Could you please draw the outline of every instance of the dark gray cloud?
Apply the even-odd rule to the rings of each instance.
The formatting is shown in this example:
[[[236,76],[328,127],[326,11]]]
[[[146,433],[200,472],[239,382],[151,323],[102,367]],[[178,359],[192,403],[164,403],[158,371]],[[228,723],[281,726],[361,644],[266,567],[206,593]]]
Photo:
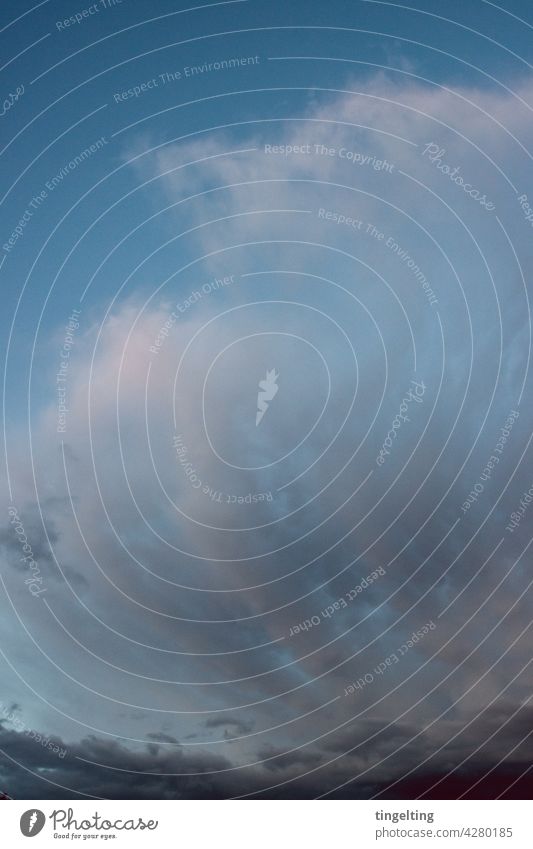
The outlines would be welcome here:
[[[453,798],[459,787],[470,798],[492,798],[496,788],[510,798],[528,798],[530,760],[531,709],[524,709],[509,723],[506,710],[501,708],[487,713],[469,730],[468,741],[460,739],[435,754],[437,738],[433,733],[421,734],[415,726],[395,725],[386,729],[370,720],[347,729],[333,740],[314,751],[296,751],[290,754],[265,745],[256,753],[263,765],[237,770],[226,757],[181,749],[175,740],[157,732],[148,735],[166,745],[148,744],[133,751],[120,742],[89,736],[74,744],[54,737],[52,741],[68,753],[61,759],[25,734],[0,727],[2,790],[14,798],[155,798],[228,798],[249,794],[260,797],[311,798],[330,792],[332,798],[362,798],[370,796],[389,798]],[[483,741],[494,732],[502,758],[501,763],[494,763],[495,748],[483,748]],[[479,751],[458,769],[458,757],[477,747]],[[408,748],[408,757],[393,754],[414,738],[418,739]],[[505,756],[512,749],[512,757]]]

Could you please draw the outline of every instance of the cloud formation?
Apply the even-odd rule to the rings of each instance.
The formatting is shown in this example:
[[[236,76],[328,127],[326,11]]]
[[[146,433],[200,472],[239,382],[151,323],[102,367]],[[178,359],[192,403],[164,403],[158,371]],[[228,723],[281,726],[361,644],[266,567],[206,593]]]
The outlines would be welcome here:
[[[10,454],[17,504],[48,592],[37,603],[24,586],[17,542],[8,524],[1,533],[3,580],[10,611],[2,634],[16,628],[9,683],[29,723],[51,727],[69,753],[63,761],[1,722],[2,784],[18,798],[88,796],[103,798],[220,798],[243,795],[393,797],[438,793],[524,794],[528,759],[528,581],[521,553],[533,515],[525,515],[520,543],[504,533],[505,519],[530,481],[520,462],[529,440],[527,417],[529,323],[523,278],[529,273],[528,233],[508,185],[520,191],[524,149],[532,143],[530,82],[513,87],[436,87],[406,75],[399,83],[380,73],[364,83],[349,78],[342,92],[319,92],[299,115],[163,143],[151,131],[124,145],[123,161],[138,190],[144,218],[172,205],[131,237],[151,239],[154,225],[165,238],[129,274],[137,285],[91,307],[84,313],[68,369],[66,431],[58,439],[56,402],[41,404],[29,431]],[[275,370],[279,392],[268,394],[269,412],[257,427],[258,382]],[[460,507],[496,455],[471,513]],[[500,453],[494,452],[509,413],[521,410]],[[393,424],[411,387],[420,387],[399,428]],[[53,384],[56,359],[48,358],[36,370]],[[386,573],[350,597],[354,587],[378,568]],[[437,303],[431,303],[414,267],[430,282]],[[387,439],[395,448],[375,462]],[[413,638],[430,621],[435,628]]]

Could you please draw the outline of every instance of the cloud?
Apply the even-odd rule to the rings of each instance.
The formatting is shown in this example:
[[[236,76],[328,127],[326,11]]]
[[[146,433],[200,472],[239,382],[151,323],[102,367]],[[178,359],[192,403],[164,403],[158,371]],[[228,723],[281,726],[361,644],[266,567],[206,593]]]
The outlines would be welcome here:
[[[117,299],[107,314],[94,307],[69,363],[67,428],[58,440],[56,403],[46,404],[32,424],[32,455],[21,438],[11,458],[19,508],[37,559],[49,583],[45,602],[33,607],[15,566],[18,550],[8,527],[0,538],[7,591],[28,630],[18,622],[13,658],[35,690],[36,719],[65,726],[69,754],[63,763],[3,726],[4,780],[23,798],[69,792],[111,798],[222,798],[251,792],[312,797],[342,785],[341,795],[421,789],[438,779],[455,788],[502,760],[488,786],[501,786],[527,762],[520,738],[525,728],[527,687],[527,577],[512,538],[492,555],[528,475],[522,469],[503,496],[529,436],[524,402],[501,461],[473,510],[464,517],[460,507],[485,468],[509,413],[519,404],[528,327],[521,278],[496,219],[422,151],[433,142],[446,151],[441,158],[492,199],[521,257],[529,239],[505,180],[520,180],[514,152],[531,141],[530,82],[519,85],[515,94],[463,87],[456,93],[411,82],[396,85],[380,74],[355,94],[321,96],[300,119],[161,147],[136,159],[131,170],[138,181],[159,177],[148,189],[152,206],[180,202],[156,223],[170,239],[191,228],[188,240],[171,242],[142,270],[156,282]],[[413,403],[382,470],[375,459],[415,378],[425,384],[423,403]],[[256,421],[258,381],[272,368],[279,372],[279,390],[258,428]],[[435,310],[408,262],[387,244],[391,238],[428,277],[439,301]],[[353,587],[380,565],[387,573],[346,604]],[[428,620],[438,625],[404,655],[398,651]],[[373,680],[350,700],[343,689],[367,675]],[[498,521],[479,527],[501,493]],[[470,752],[475,754],[453,779],[445,776]],[[35,793],[40,769],[54,782]],[[158,143],[144,137],[124,157]],[[42,376],[53,381],[55,365],[45,361]],[[293,153],[265,152],[265,144]],[[374,671],[389,659],[386,675]],[[290,629],[312,620],[295,636]]]
[[[245,734],[250,732],[254,724],[245,722],[237,718],[226,716],[220,717],[213,717],[207,720],[204,726],[209,729],[212,728],[233,728],[237,734]]]
[[[323,751],[286,753],[265,745],[256,755],[265,762],[263,766],[235,770],[228,759],[196,751],[187,752],[157,732],[148,735],[164,744],[158,747],[150,743],[133,751],[117,741],[111,743],[91,735],[73,744],[58,738],[54,741],[68,756],[62,759],[26,735],[3,728],[0,732],[0,747],[4,755],[1,773],[2,789],[14,798],[168,798],[223,798],[254,795],[264,798],[313,798],[329,792],[331,798],[455,798],[463,792],[466,798],[492,798],[501,793],[506,798],[527,798],[529,761],[527,740],[530,733],[530,710],[525,711],[510,723],[502,710],[489,713],[471,735],[470,744],[480,744],[489,730],[499,735],[503,762],[494,764],[494,753],[481,750],[476,757],[457,770],[458,758],[464,755],[465,746],[449,747],[434,756],[435,742],[431,737],[419,736],[417,728],[399,725],[380,732],[378,721],[371,721],[347,731]],[[391,758],[401,745],[418,735],[418,741],[408,749],[408,758]],[[521,737],[524,743],[513,751],[513,757],[505,760],[505,754]],[[349,754],[357,740],[361,747],[358,754]],[[327,758],[331,753],[346,756],[333,762]],[[372,763],[379,760],[384,765],[373,767]],[[364,737],[373,741],[365,746]],[[365,777],[357,778],[357,771]]]

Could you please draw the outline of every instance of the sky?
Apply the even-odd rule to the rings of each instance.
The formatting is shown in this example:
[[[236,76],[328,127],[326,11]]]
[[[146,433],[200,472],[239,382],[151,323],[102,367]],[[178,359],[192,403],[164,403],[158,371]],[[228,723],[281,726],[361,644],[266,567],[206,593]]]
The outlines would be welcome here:
[[[332,798],[531,798],[531,540],[533,537],[531,359],[533,16],[526,0],[401,4],[375,0],[199,3],[100,0],[96,3],[4,0],[0,13],[2,51],[2,230],[0,242],[3,438],[0,471],[0,790],[19,799]]]

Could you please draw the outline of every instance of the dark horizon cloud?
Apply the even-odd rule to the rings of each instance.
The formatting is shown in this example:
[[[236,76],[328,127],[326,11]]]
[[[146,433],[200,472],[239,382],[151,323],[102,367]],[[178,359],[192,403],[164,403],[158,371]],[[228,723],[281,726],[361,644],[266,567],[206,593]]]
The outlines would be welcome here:
[[[266,746],[256,752],[261,765],[235,770],[226,756],[210,756],[198,751],[188,752],[174,739],[158,732],[148,735],[163,745],[152,743],[132,751],[121,743],[91,736],[73,744],[58,738],[53,741],[68,753],[63,760],[25,735],[6,728],[3,722],[0,732],[0,747],[5,757],[0,775],[2,790],[13,798],[34,798],[185,799],[232,798],[236,797],[313,799],[326,793],[328,798],[451,799],[529,798],[532,784],[529,741],[531,734],[532,708],[525,709],[500,731],[504,713],[500,708],[478,722],[468,736],[471,747],[480,746],[478,754],[460,767],[456,766],[457,753],[468,751],[461,739],[432,758],[433,746],[430,736],[423,737],[409,750],[410,764],[393,761],[386,778],[378,766],[363,779],[352,779],[353,767],[367,762],[370,751],[384,758],[418,734],[418,728],[398,725],[380,732],[379,723],[368,720],[364,729],[355,726],[333,742],[311,752],[285,753]],[[493,763],[482,745],[488,733],[495,733],[502,763]],[[357,755],[353,751],[355,739],[365,734],[372,742]],[[342,762],[321,766],[332,756],[346,755]],[[419,767],[426,757],[429,763]]]

